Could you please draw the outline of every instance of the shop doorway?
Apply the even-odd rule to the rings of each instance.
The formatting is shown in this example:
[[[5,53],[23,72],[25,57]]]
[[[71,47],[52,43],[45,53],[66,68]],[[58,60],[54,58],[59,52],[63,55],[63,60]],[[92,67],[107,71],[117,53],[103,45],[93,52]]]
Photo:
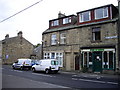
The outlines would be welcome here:
[[[102,52],[93,52],[92,56],[93,66],[93,72],[102,72]]]

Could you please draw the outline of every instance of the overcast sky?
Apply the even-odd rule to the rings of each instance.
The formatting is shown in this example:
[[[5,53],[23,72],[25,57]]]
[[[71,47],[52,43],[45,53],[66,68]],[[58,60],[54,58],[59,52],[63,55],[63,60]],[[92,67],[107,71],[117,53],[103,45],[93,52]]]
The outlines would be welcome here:
[[[23,33],[23,37],[25,38],[33,44],[35,45],[39,43],[41,43],[42,39],[42,32],[49,28],[49,20],[56,19],[58,16],[59,11],[60,11],[66,15],[76,14],[78,12],[89,9],[105,5],[110,4],[114,4],[112,5],[117,6],[118,4],[117,0],[44,0],[34,6],[24,11],[25,12],[20,13],[13,17],[5,21],[0,23],[0,40],[3,40],[6,34],[9,34],[10,37],[15,37],[19,31],[22,31]],[[41,0],[0,0],[0,21],[1,21],[18,12],[35,3]]]

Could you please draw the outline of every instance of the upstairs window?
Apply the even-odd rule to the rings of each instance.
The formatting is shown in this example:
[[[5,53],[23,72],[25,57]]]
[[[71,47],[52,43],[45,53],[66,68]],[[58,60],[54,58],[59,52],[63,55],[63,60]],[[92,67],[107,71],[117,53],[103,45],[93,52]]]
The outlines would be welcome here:
[[[108,7],[103,7],[105,8],[96,9],[95,12],[95,19],[100,19],[109,17],[108,16]]]
[[[86,12],[80,13],[79,16],[79,22],[91,21],[89,20],[91,20],[91,16],[90,11],[88,11]]]
[[[60,36],[60,44],[66,44],[66,33],[61,33]]]
[[[93,28],[92,31],[92,40],[95,41],[100,41],[101,39],[101,33],[100,28]]]
[[[66,24],[71,23],[71,17],[67,17],[69,18],[64,18],[63,20],[63,24]]]
[[[59,24],[59,20],[56,20],[51,22],[51,26],[58,26]]]
[[[56,45],[57,43],[57,38],[55,34],[54,33],[51,37],[51,45]]]

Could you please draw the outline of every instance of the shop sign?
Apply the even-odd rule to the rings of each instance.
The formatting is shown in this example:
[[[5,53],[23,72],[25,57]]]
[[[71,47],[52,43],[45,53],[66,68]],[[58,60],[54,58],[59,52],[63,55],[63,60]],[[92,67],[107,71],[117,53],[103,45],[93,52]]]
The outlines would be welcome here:
[[[104,49],[90,49],[90,51],[104,51]]]
[[[110,37],[105,37],[105,39],[114,39],[118,37],[116,36],[108,36]]]

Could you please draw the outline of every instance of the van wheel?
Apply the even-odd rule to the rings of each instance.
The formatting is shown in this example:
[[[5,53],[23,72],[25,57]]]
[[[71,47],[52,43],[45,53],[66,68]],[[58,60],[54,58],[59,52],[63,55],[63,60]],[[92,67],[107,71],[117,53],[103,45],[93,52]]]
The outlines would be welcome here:
[[[13,69],[16,69],[14,68],[16,67],[12,66]]]
[[[59,73],[57,72],[59,71],[54,71],[55,74]]]
[[[32,71],[35,72],[36,72],[35,68],[32,68]]]
[[[46,69],[45,72],[47,75],[49,73],[49,69]]]

